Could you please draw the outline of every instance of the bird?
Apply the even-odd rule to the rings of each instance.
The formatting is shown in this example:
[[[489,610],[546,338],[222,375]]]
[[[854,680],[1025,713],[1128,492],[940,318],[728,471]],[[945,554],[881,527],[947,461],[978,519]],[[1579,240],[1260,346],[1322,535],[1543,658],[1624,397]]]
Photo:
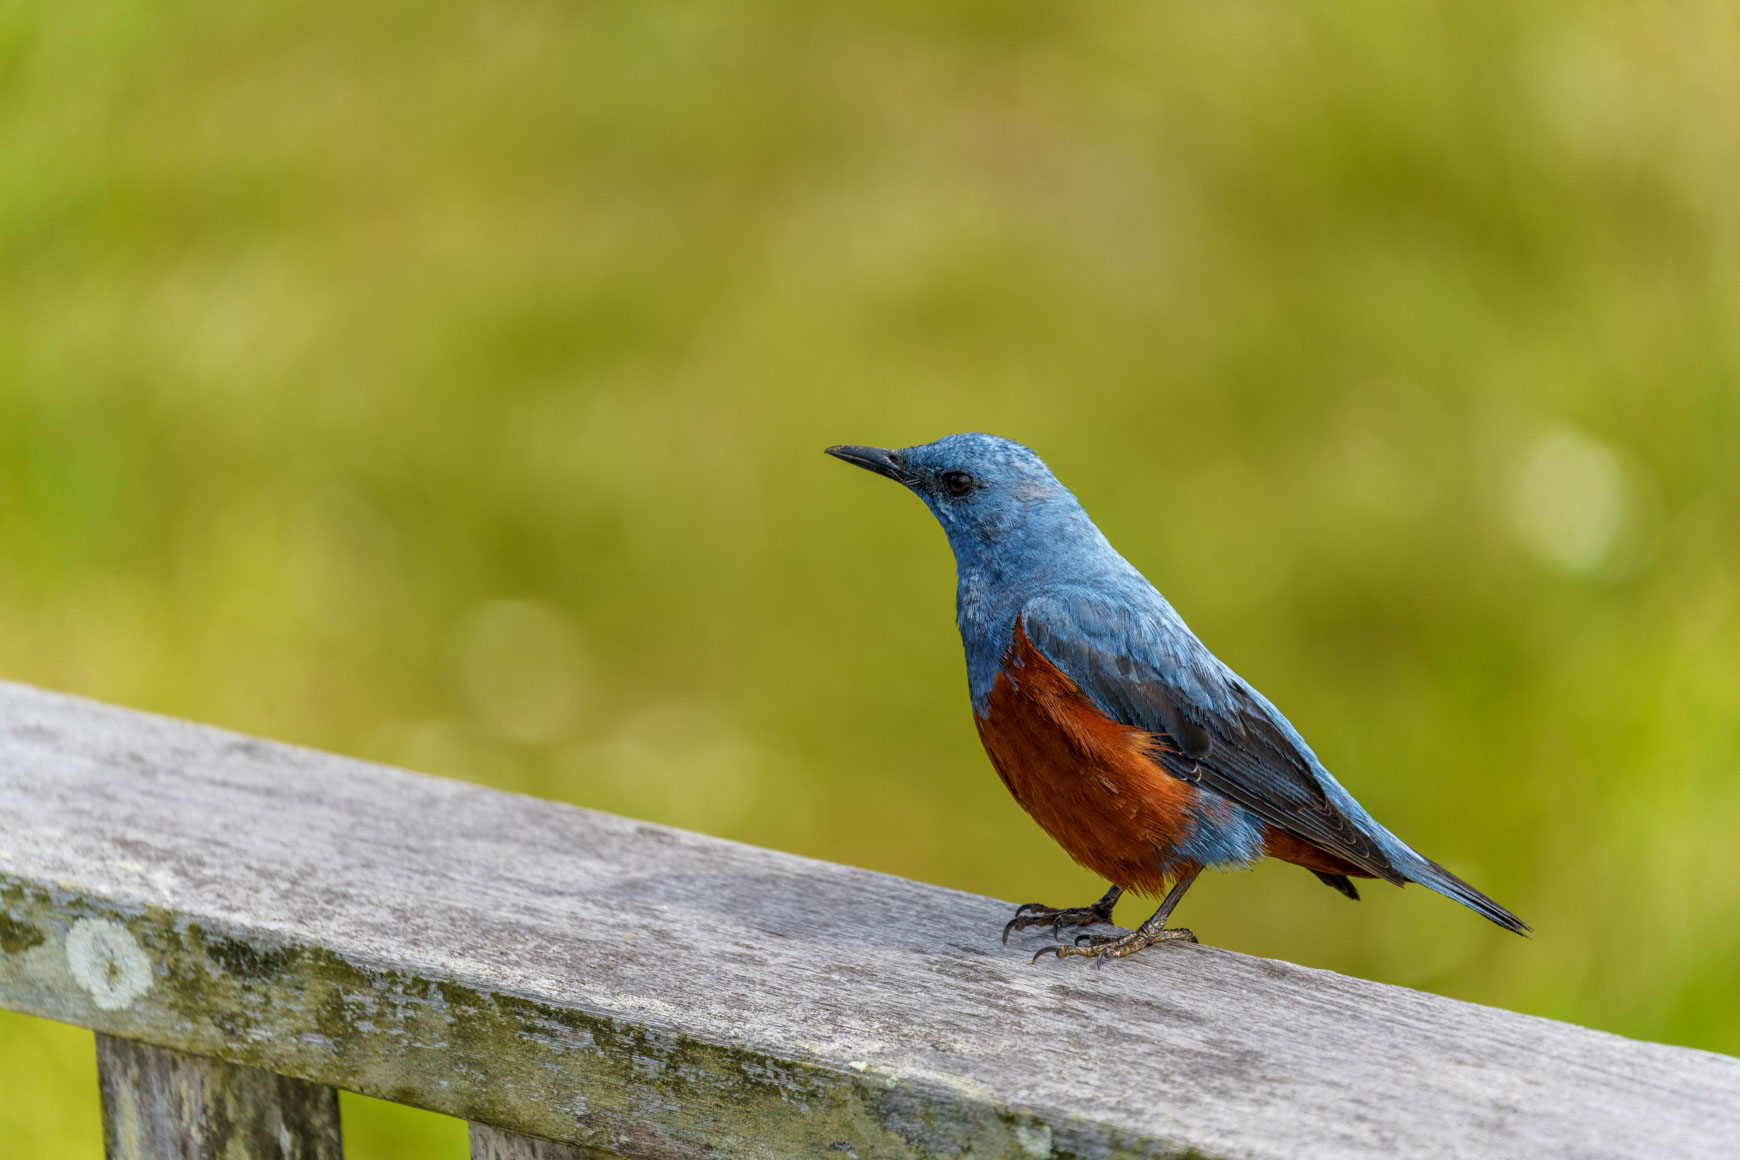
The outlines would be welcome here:
[[[1198,941],[1190,929],[1166,925],[1203,868],[1243,868],[1267,856],[1300,866],[1349,899],[1360,898],[1354,877],[1422,884],[1525,938],[1531,929],[1522,919],[1382,827],[1331,774],[1285,716],[1206,647],[1156,588],[1112,546],[1075,497],[1031,448],[999,436],[965,432],[901,449],[835,444],[825,453],[902,484],[924,502],[946,533],[957,568],[956,609],[976,730],[991,764],[1019,805],[1076,861],[1110,883],[1102,898],[1088,906],[1021,905],[1002,933],[1049,926],[1054,941],[1033,954],[1090,958],[1097,966],[1161,943]],[[1110,925],[1115,904],[1126,891],[1163,898],[1155,912],[1134,931],[1078,934],[1071,945],[1060,941],[1064,928]]]

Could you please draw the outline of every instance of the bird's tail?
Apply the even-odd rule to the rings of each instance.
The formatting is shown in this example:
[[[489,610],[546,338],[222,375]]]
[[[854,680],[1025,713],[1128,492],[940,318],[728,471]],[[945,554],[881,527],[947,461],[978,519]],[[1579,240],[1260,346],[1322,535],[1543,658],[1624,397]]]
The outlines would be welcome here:
[[[1526,937],[1532,928],[1517,916],[1437,863],[1422,857],[1422,866],[1407,868],[1408,877],[1443,895],[1459,902],[1506,929]]]

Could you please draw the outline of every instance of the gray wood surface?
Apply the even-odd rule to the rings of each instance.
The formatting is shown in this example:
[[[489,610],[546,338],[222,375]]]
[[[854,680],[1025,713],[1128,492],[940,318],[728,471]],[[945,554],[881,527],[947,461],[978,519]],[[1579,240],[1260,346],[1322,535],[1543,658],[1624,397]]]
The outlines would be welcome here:
[[[568,1144],[525,1135],[473,1122],[469,1128],[471,1160],[588,1160],[599,1155]]]
[[[323,1085],[98,1033],[96,1043],[106,1160],[343,1160],[337,1092]]]
[[[527,1133],[635,1156],[826,1157],[1589,1157],[1731,1158],[1740,1154],[1740,1059],[1649,1043],[1205,947],[1171,946],[1096,971],[1079,963],[1027,962],[1038,935],[997,943],[1008,903],[270,743],[11,685],[0,692],[0,1006],[274,1070]]]

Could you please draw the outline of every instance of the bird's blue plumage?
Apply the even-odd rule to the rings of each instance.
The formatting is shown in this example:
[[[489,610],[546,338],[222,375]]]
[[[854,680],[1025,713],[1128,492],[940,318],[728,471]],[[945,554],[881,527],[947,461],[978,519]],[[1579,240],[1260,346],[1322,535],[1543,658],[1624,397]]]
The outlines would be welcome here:
[[[905,483],[925,502],[946,532],[957,563],[957,613],[974,710],[983,715],[1020,626],[1040,652],[1106,717],[1164,738],[1154,757],[1172,775],[1197,787],[1203,804],[1189,838],[1171,855],[1206,865],[1247,863],[1263,854],[1265,828],[1275,827],[1379,879],[1420,882],[1513,929],[1527,929],[1512,914],[1416,852],[1375,821],[1333,777],[1279,710],[1210,652],[1157,590],[1112,547],[1075,498],[1031,449],[985,434],[961,434],[893,452],[859,448],[835,449],[889,457],[884,461],[853,460]]]

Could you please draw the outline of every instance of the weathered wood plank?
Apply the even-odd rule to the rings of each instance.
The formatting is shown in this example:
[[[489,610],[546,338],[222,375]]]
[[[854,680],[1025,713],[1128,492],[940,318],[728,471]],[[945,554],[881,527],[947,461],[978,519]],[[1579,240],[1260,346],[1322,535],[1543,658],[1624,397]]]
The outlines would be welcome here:
[[[541,1138],[524,1135],[472,1122],[469,1126],[471,1160],[588,1160],[601,1154],[583,1150],[575,1146]]]
[[[1740,1059],[1650,1044],[1210,948],[1176,946],[1097,970],[1028,961],[1034,938],[998,945],[1005,903],[14,687],[0,687],[0,1005],[334,1085],[526,1133],[634,1156],[873,1157],[1213,1156],[1218,1157],[1731,1157],[1740,1153]]]
[[[331,1087],[99,1033],[96,1038],[106,1160],[343,1160],[337,1094]]]

